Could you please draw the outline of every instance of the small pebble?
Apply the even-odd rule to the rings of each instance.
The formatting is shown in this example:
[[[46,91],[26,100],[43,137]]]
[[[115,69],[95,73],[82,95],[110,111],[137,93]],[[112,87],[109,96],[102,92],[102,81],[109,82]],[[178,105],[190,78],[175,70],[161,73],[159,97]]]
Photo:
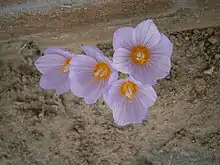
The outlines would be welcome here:
[[[214,33],[214,29],[212,28],[208,28],[207,31],[208,34],[211,35]]]
[[[208,69],[203,71],[204,73],[205,74],[212,75],[214,71],[215,68],[212,66]]]
[[[113,56],[112,55],[110,51],[106,51],[105,54],[107,57]]]
[[[199,47],[202,51],[203,50],[205,43],[206,42],[202,41],[200,42],[199,43]]]
[[[195,89],[197,92],[201,92],[205,90],[206,86],[206,81],[203,79],[197,79],[195,80],[194,81]]]
[[[189,40],[189,37],[187,36],[186,35],[185,40]]]
[[[195,34],[199,34],[201,32],[198,30],[193,30],[194,35]]]
[[[32,66],[33,64],[33,60],[29,57],[28,56],[27,63],[28,65]]]
[[[209,38],[208,41],[213,44],[217,44],[219,42],[219,38],[217,36],[213,36]]]
[[[215,57],[216,60],[220,60],[220,54],[216,54]]]
[[[65,4],[60,8],[64,9],[62,8],[71,8],[72,6],[72,4]]]
[[[165,79],[167,80],[171,80],[171,75],[170,74],[166,76]]]

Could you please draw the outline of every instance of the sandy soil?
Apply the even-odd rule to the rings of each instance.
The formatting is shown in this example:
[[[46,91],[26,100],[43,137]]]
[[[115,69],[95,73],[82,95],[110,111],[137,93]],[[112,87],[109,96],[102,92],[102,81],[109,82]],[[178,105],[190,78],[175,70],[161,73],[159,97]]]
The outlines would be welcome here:
[[[0,16],[0,36],[1,40],[6,40],[14,38],[34,38],[38,39],[43,37],[46,38],[55,44],[55,37],[59,36],[68,43],[73,42],[73,43],[78,42],[81,37],[83,42],[90,40],[93,42],[97,40],[105,40],[111,38],[115,29],[121,26],[135,25],[142,20],[148,18],[153,18],[161,29],[177,31],[185,29],[190,29],[220,25],[220,5],[219,0],[214,0],[210,1],[204,0],[195,1],[198,3],[192,3],[195,5],[181,3],[178,5],[177,1],[187,1],[185,0],[179,0],[175,1],[171,0],[122,0],[118,1],[108,0],[109,1],[104,0],[99,3],[88,4],[75,8],[56,8],[56,9],[39,13],[22,13],[13,15],[9,14],[5,16]],[[56,44],[61,44],[59,38]],[[65,36],[62,34],[68,34]]]
[[[18,4],[23,2],[26,0],[0,0],[0,4],[6,5],[7,3],[7,5],[10,4]]]
[[[1,17],[0,22],[0,147],[0,165],[129,165],[220,165],[220,159],[220,47],[220,13],[217,0],[208,1],[204,0],[198,1],[195,6],[184,4],[176,7],[174,2],[170,0],[147,1],[139,0],[134,1],[122,0],[118,2],[109,0],[95,1],[95,5],[85,5],[75,10],[69,9],[54,9],[53,11],[34,14],[23,13],[11,16]],[[154,18],[155,22],[162,31],[167,33],[175,45],[172,60],[172,74],[155,86],[159,97],[156,103],[150,110],[149,119],[141,124],[119,127],[114,124],[111,111],[100,98],[97,104],[89,106],[82,100],[69,94],[58,96],[52,91],[44,91],[39,88],[39,74],[33,66],[33,61],[42,54],[42,49],[48,46],[60,46],[76,52],[79,44],[88,44],[97,45],[104,51],[106,56],[111,57],[113,53],[111,43],[112,35],[115,29],[121,26],[134,25],[145,18]],[[159,5],[155,5],[160,1]]]
[[[23,12],[28,13],[36,13],[34,14],[41,12],[50,11],[55,8],[68,8],[68,9],[72,8],[91,2],[91,0],[0,0],[0,17],[2,16],[6,16],[11,15],[23,13]]]
[[[171,75],[164,80],[160,81],[156,87],[159,97],[158,101],[150,110],[149,119],[142,124],[132,125],[124,127],[118,127],[113,122],[111,110],[110,111],[101,99],[97,104],[89,106],[82,100],[69,94],[59,96],[50,91],[43,91],[38,87],[39,78],[39,74],[31,64],[37,57],[41,55],[41,49],[37,42],[31,41],[26,42],[26,43],[19,55],[18,51],[24,42],[20,40],[1,43],[0,88],[1,105],[0,118],[0,165],[6,165],[13,164],[20,165],[56,165],[60,164],[73,165],[136,165],[166,164],[183,165],[218,165],[220,149],[220,72],[219,68],[220,50],[220,27],[206,29],[178,32],[169,35],[175,45],[174,53],[172,60],[173,66]],[[98,45],[105,53],[108,57],[112,55],[111,43],[102,43]]]

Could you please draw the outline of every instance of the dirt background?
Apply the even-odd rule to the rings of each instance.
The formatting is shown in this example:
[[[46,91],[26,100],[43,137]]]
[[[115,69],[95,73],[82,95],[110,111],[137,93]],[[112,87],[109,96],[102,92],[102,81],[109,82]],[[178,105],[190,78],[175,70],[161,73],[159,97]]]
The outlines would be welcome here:
[[[0,108],[0,165],[7,165],[131,165],[220,165],[220,47],[220,26],[218,6],[214,2],[206,4],[205,8],[187,8],[175,10],[171,8],[165,12],[162,12],[163,5],[170,2],[164,0],[160,9],[160,13],[144,13],[145,6],[137,8],[143,11],[138,17],[134,17],[126,10],[128,17],[121,15],[113,18],[109,16],[109,20],[103,21],[102,16],[93,19],[90,11],[97,13],[88,4],[85,14],[91,17],[77,19],[72,15],[75,11],[53,9],[52,13],[29,14],[25,13],[5,19],[0,19]],[[141,124],[131,125],[124,127],[119,127],[114,124],[111,111],[105,104],[101,98],[97,104],[88,106],[81,99],[68,94],[58,96],[52,91],[44,91],[39,88],[39,74],[33,66],[33,61],[42,54],[42,49],[48,46],[55,45],[76,51],[79,44],[91,44],[96,45],[104,51],[106,56],[111,57],[113,53],[112,49],[111,38],[114,29],[123,25],[133,25],[142,19],[152,17],[156,23],[162,31],[166,33],[174,43],[174,52],[172,58],[172,72],[166,79],[160,81],[155,87],[159,97],[156,103],[150,110],[148,120]],[[61,21],[59,15],[70,15]],[[101,7],[97,0],[96,9]],[[101,6],[105,5],[110,2],[104,1]],[[58,14],[51,18],[53,12]],[[133,9],[130,3],[127,8]],[[79,9],[84,10],[85,6]],[[53,20],[48,23],[48,19]],[[72,22],[69,21],[72,16]]]
[[[8,4],[6,5],[11,4],[17,4],[18,2],[18,4],[23,2],[26,0],[0,0],[0,4],[3,5],[4,5]]]

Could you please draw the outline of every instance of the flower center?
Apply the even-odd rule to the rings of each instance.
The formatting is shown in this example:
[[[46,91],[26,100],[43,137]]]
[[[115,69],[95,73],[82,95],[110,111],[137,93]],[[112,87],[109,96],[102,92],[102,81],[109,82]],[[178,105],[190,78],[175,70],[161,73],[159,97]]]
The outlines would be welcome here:
[[[129,102],[132,103],[132,100],[135,96],[137,92],[137,85],[134,83],[130,81],[129,81],[122,83],[122,84],[120,88],[120,91],[123,97],[124,95],[127,99],[128,97]]]
[[[101,62],[97,64],[96,65],[93,71],[93,74],[96,79],[100,80],[108,78],[110,76],[110,72],[111,72],[110,68],[108,64],[104,62]]]
[[[67,58],[64,62],[63,66],[59,69],[59,72],[68,72],[69,70],[69,66],[72,59],[73,58]]]
[[[148,62],[150,58],[150,53],[149,49],[145,46],[141,45],[136,45],[138,46],[133,47],[131,51],[131,57],[132,61],[136,64],[142,65]]]

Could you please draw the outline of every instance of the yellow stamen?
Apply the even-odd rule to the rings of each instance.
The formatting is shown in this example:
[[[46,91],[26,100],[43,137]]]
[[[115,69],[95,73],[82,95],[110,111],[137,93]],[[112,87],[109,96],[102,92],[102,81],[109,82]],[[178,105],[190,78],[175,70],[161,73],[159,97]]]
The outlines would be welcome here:
[[[64,62],[63,66],[59,69],[59,72],[68,72],[69,70],[69,66],[72,59],[73,58],[67,58]]]
[[[108,64],[104,62],[99,62],[101,63],[96,64],[95,69],[94,67],[93,73],[95,80],[102,80],[108,78],[110,76],[111,70]]]
[[[150,58],[151,54],[150,56],[150,52],[149,50],[146,46],[140,45],[136,45],[138,46],[133,47],[131,51],[131,57],[132,61],[136,64],[142,65],[148,62]]]
[[[120,94],[121,92],[122,96],[127,97],[130,103],[132,103],[132,100],[135,96],[137,92],[137,88],[138,88],[136,84],[130,81],[125,81],[127,82],[123,82],[120,88]]]

